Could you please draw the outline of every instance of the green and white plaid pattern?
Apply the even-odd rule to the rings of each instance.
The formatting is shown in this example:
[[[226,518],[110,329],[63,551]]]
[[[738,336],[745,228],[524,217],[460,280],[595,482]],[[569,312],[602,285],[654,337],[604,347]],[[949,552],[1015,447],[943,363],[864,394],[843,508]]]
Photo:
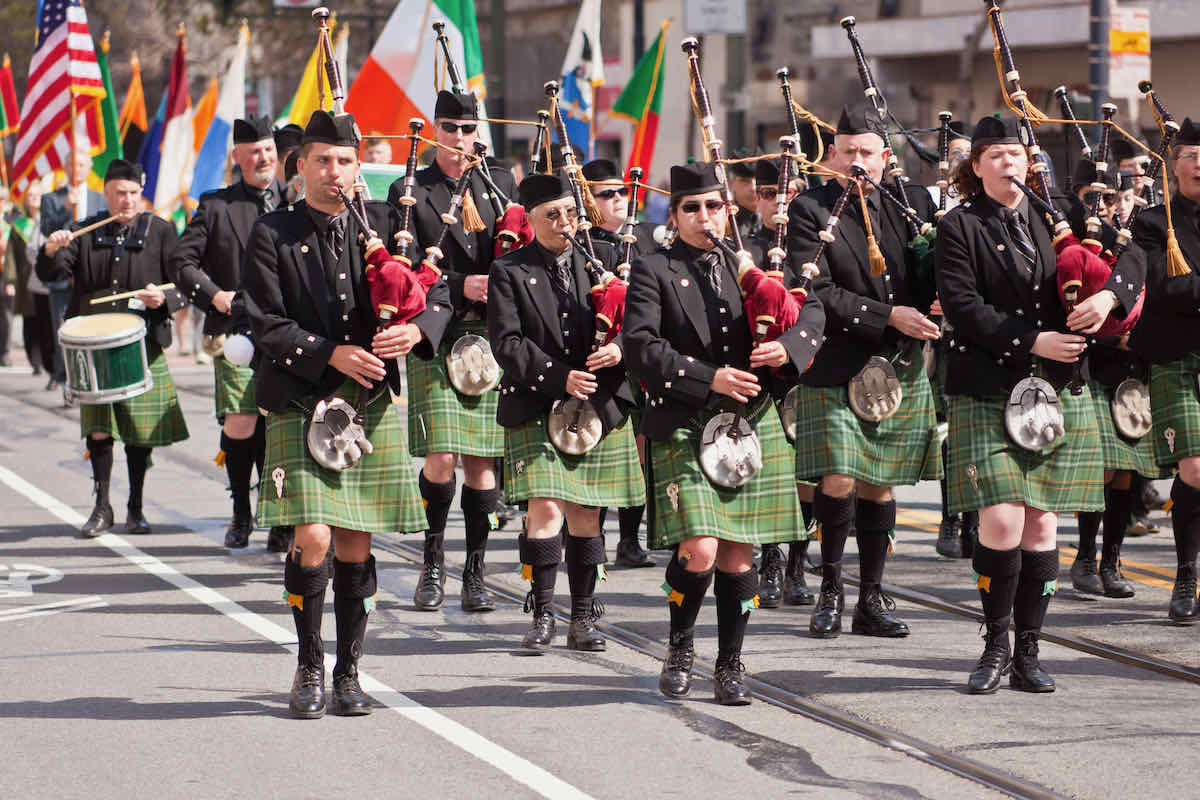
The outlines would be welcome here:
[[[233,364],[224,357],[220,356],[213,359],[215,390],[215,407],[218,420],[223,421],[226,414],[258,414],[254,386],[254,372],[250,367]]]
[[[85,438],[94,433],[105,433],[128,445],[151,448],[165,446],[188,439],[189,433],[165,356],[160,353],[149,365],[154,387],[149,391],[131,399],[105,404],[80,404],[81,435]]]
[[[760,544],[793,540],[803,529],[793,469],[794,455],[785,435],[774,402],[767,402],[757,409],[755,416],[747,418],[759,437],[764,467],[746,484],[736,489],[715,486],[704,476],[699,463],[699,444],[703,427],[715,412],[704,413],[691,429],[677,429],[666,442],[649,442],[646,449],[648,542],[652,549],[668,548],[690,537],[709,536],[730,541]]]
[[[448,332],[434,360],[428,362],[410,354],[406,361],[408,389],[408,445],[413,455],[423,457],[431,453],[454,453],[485,457],[499,457],[505,454],[504,430],[496,421],[499,393],[497,388],[477,397],[459,394],[451,385],[445,366],[445,359],[459,336],[472,333],[486,338],[486,324],[482,321],[462,322],[453,332]]]
[[[1200,398],[1198,394],[1197,376],[1200,372],[1200,353],[1194,352],[1179,360],[1161,365],[1151,365],[1150,391],[1153,420],[1152,436],[1155,460],[1159,466],[1174,467],[1182,458],[1200,455]]]
[[[551,498],[594,507],[624,507],[645,503],[645,483],[639,467],[633,429],[628,418],[602,438],[592,451],[578,456],[562,453],[549,441],[545,418],[536,418],[518,427],[505,429],[504,488],[507,503],[515,503],[535,498]]]
[[[259,494],[257,517],[260,526],[290,525],[319,523],[351,530],[378,533],[424,531],[427,522],[413,466],[397,411],[388,398],[384,397],[371,404],[365,415],[364,430],[374,449],[351,468],[341,472],[320,467],[308,452],[306,441],[307,416],[294,408],[267,416],[264,475]],[[357,401],[358,384],[347,380],[336,394],[353,404]],[[314,402],[309,398],[304,404],[311,407]]]
[[[1120,435],[1112,418],[1111,407],[1113,390],[1094,380],[1088,380],[1088,387],[1092,400],[1103,456],[1103,465],[1106,470],[1130,470],[1152,479],[1166,477],[1165,471],[1156,465],[1153,448],[1153,431],[1140,439],[1132,441]]]
[[[919,352],[909,365],[895,364],[903,393],[901,405],[894,415],[878,423],[863,421],[850,409],[847,386],[823,387],[799,386],[797,432],[795,443],[795,478],[804,481],[814,481],[826,475],[846,475],[880,486],[908,485],[923,480],[941,478],[943,474],[932,391]]]
[[[1013,443],[1007,435],[1003,416],[1007,398],[981,399],[963,395],[949,396],[949,429],[947,483],[949,512],[958,513],[1008,502],[1022,503],[1048,512],[1103,511],[1103,459],[1091,395],[1086,386],[1078,397],[1065,389],[1060,393],[1066,433],[1058,447],[1045,455],[1028,451]]]

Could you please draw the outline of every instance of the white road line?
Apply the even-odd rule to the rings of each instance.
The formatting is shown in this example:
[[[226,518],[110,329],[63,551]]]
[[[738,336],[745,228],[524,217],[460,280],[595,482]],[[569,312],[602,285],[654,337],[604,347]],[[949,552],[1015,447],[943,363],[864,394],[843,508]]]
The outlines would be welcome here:
[[[85,608],[91,608],[107,606],[107,602],[97,595],[82,597],[41,604],[18,606],[0,611],[0,622],[8,621],[36,616],[41,616]]]
[[[544,798],[590,800],[590,796],[534,764],[442,714],[422,705],[382,682],[360,671],[359,678],[364,690],[392,710],[511,777]],[[196,600],[233,619],[260,636],[293,652],[297,646],[294,633],[251,611],[136,547],[115,534],[104,534],[94,540],[151,574],[178,588]],[[78,528],[86,521],[83,515],[1,465],[0,481],[72,527]]]

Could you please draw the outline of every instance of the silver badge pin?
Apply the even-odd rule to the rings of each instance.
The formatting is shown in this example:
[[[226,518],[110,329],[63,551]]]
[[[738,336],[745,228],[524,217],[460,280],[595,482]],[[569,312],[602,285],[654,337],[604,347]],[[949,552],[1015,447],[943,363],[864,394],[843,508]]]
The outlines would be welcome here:
[[[272,472],[271,476],[275,486],[277,497],[281,499],[283,495],[283,487],[286,473],[282,467],[276,467]]]
[[[975,464],[969,464],[966,468],[966,474],[971,484],[974,491],[979,491],[978,470]]]
[[[1165,429],[1163,434],[1168,444],[1169,451],[1174,454],[1175,445],[1176,431],[1172,426]]]
[[[677,512],[679,509],[679,496],[680,492],[678,482],[672,482],[668,484],[666,491],[668,498],[672,506],[672,510]]]

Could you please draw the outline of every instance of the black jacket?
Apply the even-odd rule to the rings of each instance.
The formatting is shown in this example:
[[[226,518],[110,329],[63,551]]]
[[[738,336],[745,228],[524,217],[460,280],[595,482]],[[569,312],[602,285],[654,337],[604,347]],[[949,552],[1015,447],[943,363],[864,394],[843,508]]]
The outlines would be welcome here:
[[[75,220],[67,203],[68,188],[64,186],[43,195],[40,205],[40,224],[43,235],[48,236],[55,231],[62,229],[69,229]],[[104,195],[89,188],[86,192],[87,196],[86,207],[90,217],[97,219],[106,218],[108,214],[103,212],[108,207]]]
[[[177,239],[173,224],[144,211],[132,220],[128,237],[121,246],[116,242],[117,223],[113,222],[75,239],[49,257],[41,247],[36,264],[36,273],[43,282],[71,280],[71,294],[67,311],[67,317],[103,312],[130,312],[129,301],[91,305],[89,299],[143,288],[150,283],[158,285],[169,282],[168,261]],[[178,292],[169,290],[165,294],[168,301],[157,309],[143,309],[137,312],[147,321],[147,356],[152,359],[172,342],[171,314],[186,304]],[[108,216],[106,211],[70,226],[74,229],[87,226]]]
[[[1172,218],[1177,240],[1192,274],[1175,277],[1167,276],[1166,243],[1167,232],[1165,207],[1160,205],[1147,209],[1139,214],[1133,229],[1134,243],[1144,251],[1147,263],[1146,296],[1141,319],[1131,335],[1129,344],[1134,351],[1152,363],[1166,363],[1200,351],[1200,230],[1197,219],[1200,206],[1178,193],[1171,198]]]
[[[257,191],[249,188],[242,180],[234,185],[204,194],[200,199],[198,207],[180,238],[169,264],[169,269],[176,284],[191,302],[205,312],[204,333],[214,335],[231,332],[233,317],[212,309],[212,297],[220,291],[236,291],[240,285],[246,246],[253,224],[260,215]],[[284,190],[277,179],[271,183],[277,205],[283,205]]]
[[[669,438],[674,430],[688,425],[698,410],[715,406],[721,397],[710,389],[718,367],[728,365],[747,370],[752,341],[742,305],[736,300],[730,304],[728,323],[706,306],[705,291],[709,281],[690,247],[678,240],[670,250],[659,249],[638,259],[632,267],[623,336],[626,362],[631,373],[645,386],[648,396],[641,432],[657,442]],[[820,299],[812,294],[806,303],[797,324],[780,337],[791,362],[781,369],[803,373],[820,347],[826,317]],[[736,286],[736,272],[726,260],[725,289]],[[736,289],[723,295],[736,297]]]
[[[352,216],[348,218],[343,263],[354,293],[344,301],[334,296],[322,257],[322,242],[303,200],[260,217],[254,224],[247,247],[241,294],[253,332],[258,360],[254,375],[258,406],[269,411],[283,411],[290,401],[313,395],[324,397],[337,389],[346,377],[328,364],[336,345],[354,344],[369,350],[376,325],[361,247],[357,242],[359,229]],[[445,281],[439,280],[428,292],[426,310],[412,320],[422,331],[423,338],[413,351],[419,358],[432,359],[452,316]],[[389,243],[398,227],[396,210],[379,201],[367,203],[368,220],[384,241]],[[395,359],[387,361],[388,381],[395,392],[401,391]],[[341,302],[353,308],[346,321],[337,318]]]
[[[482,317],[486,315],[485,303],[468,303],[463,294],[464,281],[468,275],[487,275],[493,260],[494,244],[493,238],[497,220],[486,184],[478,174],[472,174],[470,192],[487,230],[472,234],[465,233],[460,213],[458,222],[451,226],[441,248],[445,256],[439,265],[445,275],[454,309],[461,315],[471,309]],[[424,254],[425,248],[434,244],[443,226],[440,215],[449,209],[452,191],[436,161],[428,167],[417,172],[412,219],[415,252],[411,253],[415,264]],[[516,198],[516,185],[511,172],[493,166],[491,170],[492,181],[510,198]],[[397,179],[389,189],[388,202],[399,209],[399,200],[403,195],[403,179]]]
[[[844,384],[860,371],[872,355],[895,353],[899,347],[911,347],[913,342],[887,323],[894,305],[911,306],[927,313],[935,294],[931,276],[919,275],[907,247],[907,223],[894,205],[877,198],[880,223],[873,232],[888,264],[885,273],[877,277],[870,274],[867,239],[856,193],[835,230],[835,241],[825,249],[812,287],[824,306],[827,317],[824,342],[811,368],[800,379],[809,386],[831,386]],[[843,190],[835,180],[797,196],[789,206],[788,251],[794,276],[799,274],[801,265],[812,257],[819,243],[818,233],[823,230]],[[935,209],[927,192],[921,187],[909,187],[909,199],[922,219],[930,219]]]

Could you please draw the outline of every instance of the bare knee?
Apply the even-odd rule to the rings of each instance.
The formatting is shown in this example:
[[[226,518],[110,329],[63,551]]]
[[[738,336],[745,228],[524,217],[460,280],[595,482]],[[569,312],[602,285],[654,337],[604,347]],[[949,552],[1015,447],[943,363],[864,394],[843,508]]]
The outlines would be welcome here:
[[[534,498],[529,500],[526,518],[526,536],[530,539],[547,539],[559,536],[564,516],[563,504],[559,501],[545,498]]]
[[[422,471],[427,480],[433,483],[444,484],[454,479],[454,472],[457,462],[457,455],[452,453],[431,453],[426,456]]]
[[[845,475],[828,475],[821,478],[820,483],[821,492],[828,497],[837,498],[844,498],[850,495],[854,490],[857,481],[852,477]]]
[[[489,490],[496,488],[495,462],[494,458],[464,455],[461,458],[464,474],[464,483],[471,488],[481,490]]]
[[[678,546],[677,553],[677,559],[682,567],[689,572],[701,573],[712,569],[716,563],[720,541],[713,537],[701,536],[683,540]]]
[[[565,513],[570,536],[582,538],[593,538],[600,536],[600,510],[596,508],[590,508],[571,503],[565,503]]]
[[[1025,522],[1020,545],[1023,550],[1036,551],[1048,551],[1056,548],[1057,518],[1057,513],[1034,508],[1027,506],[1026,511]]]
[[[718,544],[716,563],[717,567],[721,572],[737,574],[746,572],[753,567],[753,546],[747,543],[735,542],[721,540]]]
[[[887,503],[892,500],[892,492],[891,487],[875,485],[861,480],[856,482],[856,490],[858,498],[877,504]]]
[[[361,563],[367,561],[371,553],[371,534],[366,532],[354,531],[338,528],[333,531],[332,535],[335,557],[340,561],[348,563]]]
[[[331,528],[327,525],[316,523],[300,524],[294,527],[294,538],[292,548],[292,552],[294,559],[298,554],[300,566],[305,567],[314,567],[319,565],[325,560],[331,541]]]
[[[223,426],[223,431],[230,439],[241,440],[247,439],[254,435],[258,419],[257,415],[247,414],[226,414]]]
[[[1200,457],[1189,457],[1181,460],[1178,465],[1179,475],[1180,479],[1193,488],[1200,488]]]
[[[1011,550],[1021,545],[1025,524],[1025,506],[1021,503],[1003,503],[979,509],[980,528],[979,533],[979,542],[990,549],[1001,550]]]
[[[1110,484],[1113,489],[1120,490],[1128,490],[1132,487],[1133,472],[1128,470],[1121,470],[1113,472]],[[1106,476],[1106,482],[1109,482],[1108,478]]]

